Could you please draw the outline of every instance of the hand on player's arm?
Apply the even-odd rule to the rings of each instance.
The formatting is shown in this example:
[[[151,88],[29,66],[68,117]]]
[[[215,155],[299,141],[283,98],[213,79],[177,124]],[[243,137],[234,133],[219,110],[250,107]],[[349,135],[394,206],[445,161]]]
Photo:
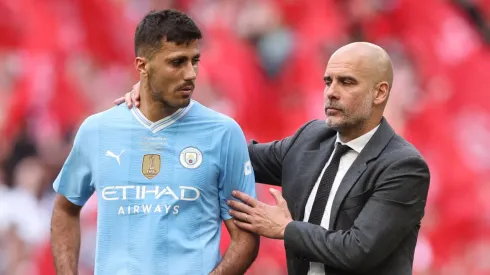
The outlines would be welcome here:
[[[124,97],[121,97],[117,99],[113,102],[115,105],[118,105],[125,102],[128,107],[128,108],[132,108],[132,107],[134,103],[135,107],[139,107],[140,101],[140,92],[139,90],[140,86],[140,82],[139,82],[134,85],[132,90],[130,92],[126,93]]]
[[[74,204],[69,201],[63,196],[58,194],[55,201],[51,223],[51,248],[57,273],[60,275],[74,275],[78,274],[78,263],[80,247],[80,213],[81,207]]]
[[[235,219],[236,226],[240,228],[260,235],[268,238],[277,239],[284,239],[284,234],[286,226],[293,221],[287,205],[287,203],[278,190],[271,188],[270,191],[276,201],[277,205],[269,205],[259,201],[240,191],[233,191],[233,196],[242,201],[230,200],[228,203],[231,208],[230,213]]]

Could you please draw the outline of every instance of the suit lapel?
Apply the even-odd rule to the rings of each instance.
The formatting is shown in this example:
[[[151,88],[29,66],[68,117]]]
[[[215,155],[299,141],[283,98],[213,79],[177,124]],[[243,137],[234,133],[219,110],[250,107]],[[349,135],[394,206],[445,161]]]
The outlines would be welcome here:
[[[295,212],[300,222],[304,217],[305,207],[310,194],[321,172],[333,151],[334,147],[334,143],[336,139],[336,135],[332,136],[320,144],[319,148],[308,151],[306,151],[301,159],[299,170],[301,173],[299,180],[295,185],[295,192],[298,196],[295,202]]]
[[[383,118],[378,129],[369,141],[351,166],[343,178],[335,196],[331,211],[329,226],[330,229],[334,229],[335,223],[338,213],[339,208],[348,193],[366,169],[367,167],[367,163],[371,160],[378,157],[382,151],[387,145],[393,136],[394,132],[390,125]]]
[[[367,165],[365,160],[361,158],[361,155],[359,155],[349,169],[345,175],[335,195],[334,200],[332,206],[329,224],[329,228],[333,229],[334,223],[337,217],[338,211],[341,204],[350,190],[357,181],[358,179],[366,169]]]

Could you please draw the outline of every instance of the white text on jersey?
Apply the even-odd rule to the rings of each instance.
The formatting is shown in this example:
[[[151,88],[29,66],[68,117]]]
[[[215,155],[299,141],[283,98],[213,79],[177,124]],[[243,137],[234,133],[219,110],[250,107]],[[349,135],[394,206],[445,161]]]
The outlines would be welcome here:
[[[152,199],[158,199],[164,196],[170,196],[177,200],[189,201],[193,201],[197,200],[200,196],[200,192],[197,188],[189,186],[179,186],[179,190],[174,190],[169,186],[160,186],[156,185],[150,186],[136,186],[107,186],[102,189],[102,198],[105,200],[123,200],[134,199],[139,200]],[[130,190],[134,190],[136,192],[127,192]],[[176,192],[181,194],[177,196]]]

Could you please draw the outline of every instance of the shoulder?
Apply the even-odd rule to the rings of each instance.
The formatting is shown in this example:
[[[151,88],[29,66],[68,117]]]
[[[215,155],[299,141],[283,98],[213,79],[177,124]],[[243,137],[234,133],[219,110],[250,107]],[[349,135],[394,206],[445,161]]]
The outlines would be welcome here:
[[[393,159],[418,158],[425,161],[422,155],[416,147],[408,141],[402,137],[395,133],[393,137],[390,141],[384,153],[386,157]]]
[[[224,134],[227,135],[231,136],[232,139],[236,140],[236,138],[244,139],[244,133],[240,125],[232,118],[225,115],[222,115],[220,123]]]
[[[327,126],[326,122],[323,120],[315,119],[309,121],[303,125],[299,128],[298,132],[300,132],[303,134],[308,134],[313,135],[317,133],[328,131],[335,131]]]
[[[241,126],[231,117],[227,115],[209,108],[203,105],[196,101],[193,101],[192,112],[193,115],[192,118],[204,124],[211,124],[215,127],[225,132],[242,132]]]
[[[125,104],[121,104],[121,105],[114,106],[110,108],[100,112],[93,115],[92,114],[93,119],[94,119],[100,123],[110,123],[115,120],[119,120],[124,119],[131,117],[131,114],[132,110],[128,108]]]
[[[316,120],[311,120],[301,126],[292,137],[292,143],[298,143],[303,145],[301,146],[314,146],[327,140],[335,136],[337,132],[336,130],[331,128],[327,126],[326,122],[324,120],[314,119]]]
[[[78,131],[77,136],[88,136],[97,132],[100,124],[101,118],[99,114],[93,114],[88,117],[81,123]]]
[[[381,156],[382,161],[387,168],[389,167],[400,172],[416,169],[422,169],[425,173],[429,174],[429,168],[427,162],[419,151],[415,146],[399,135],[395,134],[386,147]]]
[[[81,123],[77,135],[86,137],[91,136],[95,136],[99,131],[100,127],[109,125],[113,124],[122,119],[127,117],[130,111],[126,106],[121,105],[115,106],[109,109],[96,113],[89,116]]]

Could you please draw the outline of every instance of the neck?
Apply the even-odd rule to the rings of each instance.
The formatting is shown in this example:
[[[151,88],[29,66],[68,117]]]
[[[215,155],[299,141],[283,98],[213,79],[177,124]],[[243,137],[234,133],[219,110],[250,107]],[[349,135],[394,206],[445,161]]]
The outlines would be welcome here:
[[[365,123],[358,125],[339,130],[338,132],[339,134],[339,138],[342,142],[346,143],[359,137],[369,132],[379,125],[381,121],[381,119],[376,119],[374,120],[366,121]]]
[[[171,115],[176,112],[178,108],[171,107],[163,102],[154,100],[151,96],[149,91],[141,92],[140,100],[140,104],[139,108],[142,113],[146,118],[152,122],[155,122],[160,120]]]

